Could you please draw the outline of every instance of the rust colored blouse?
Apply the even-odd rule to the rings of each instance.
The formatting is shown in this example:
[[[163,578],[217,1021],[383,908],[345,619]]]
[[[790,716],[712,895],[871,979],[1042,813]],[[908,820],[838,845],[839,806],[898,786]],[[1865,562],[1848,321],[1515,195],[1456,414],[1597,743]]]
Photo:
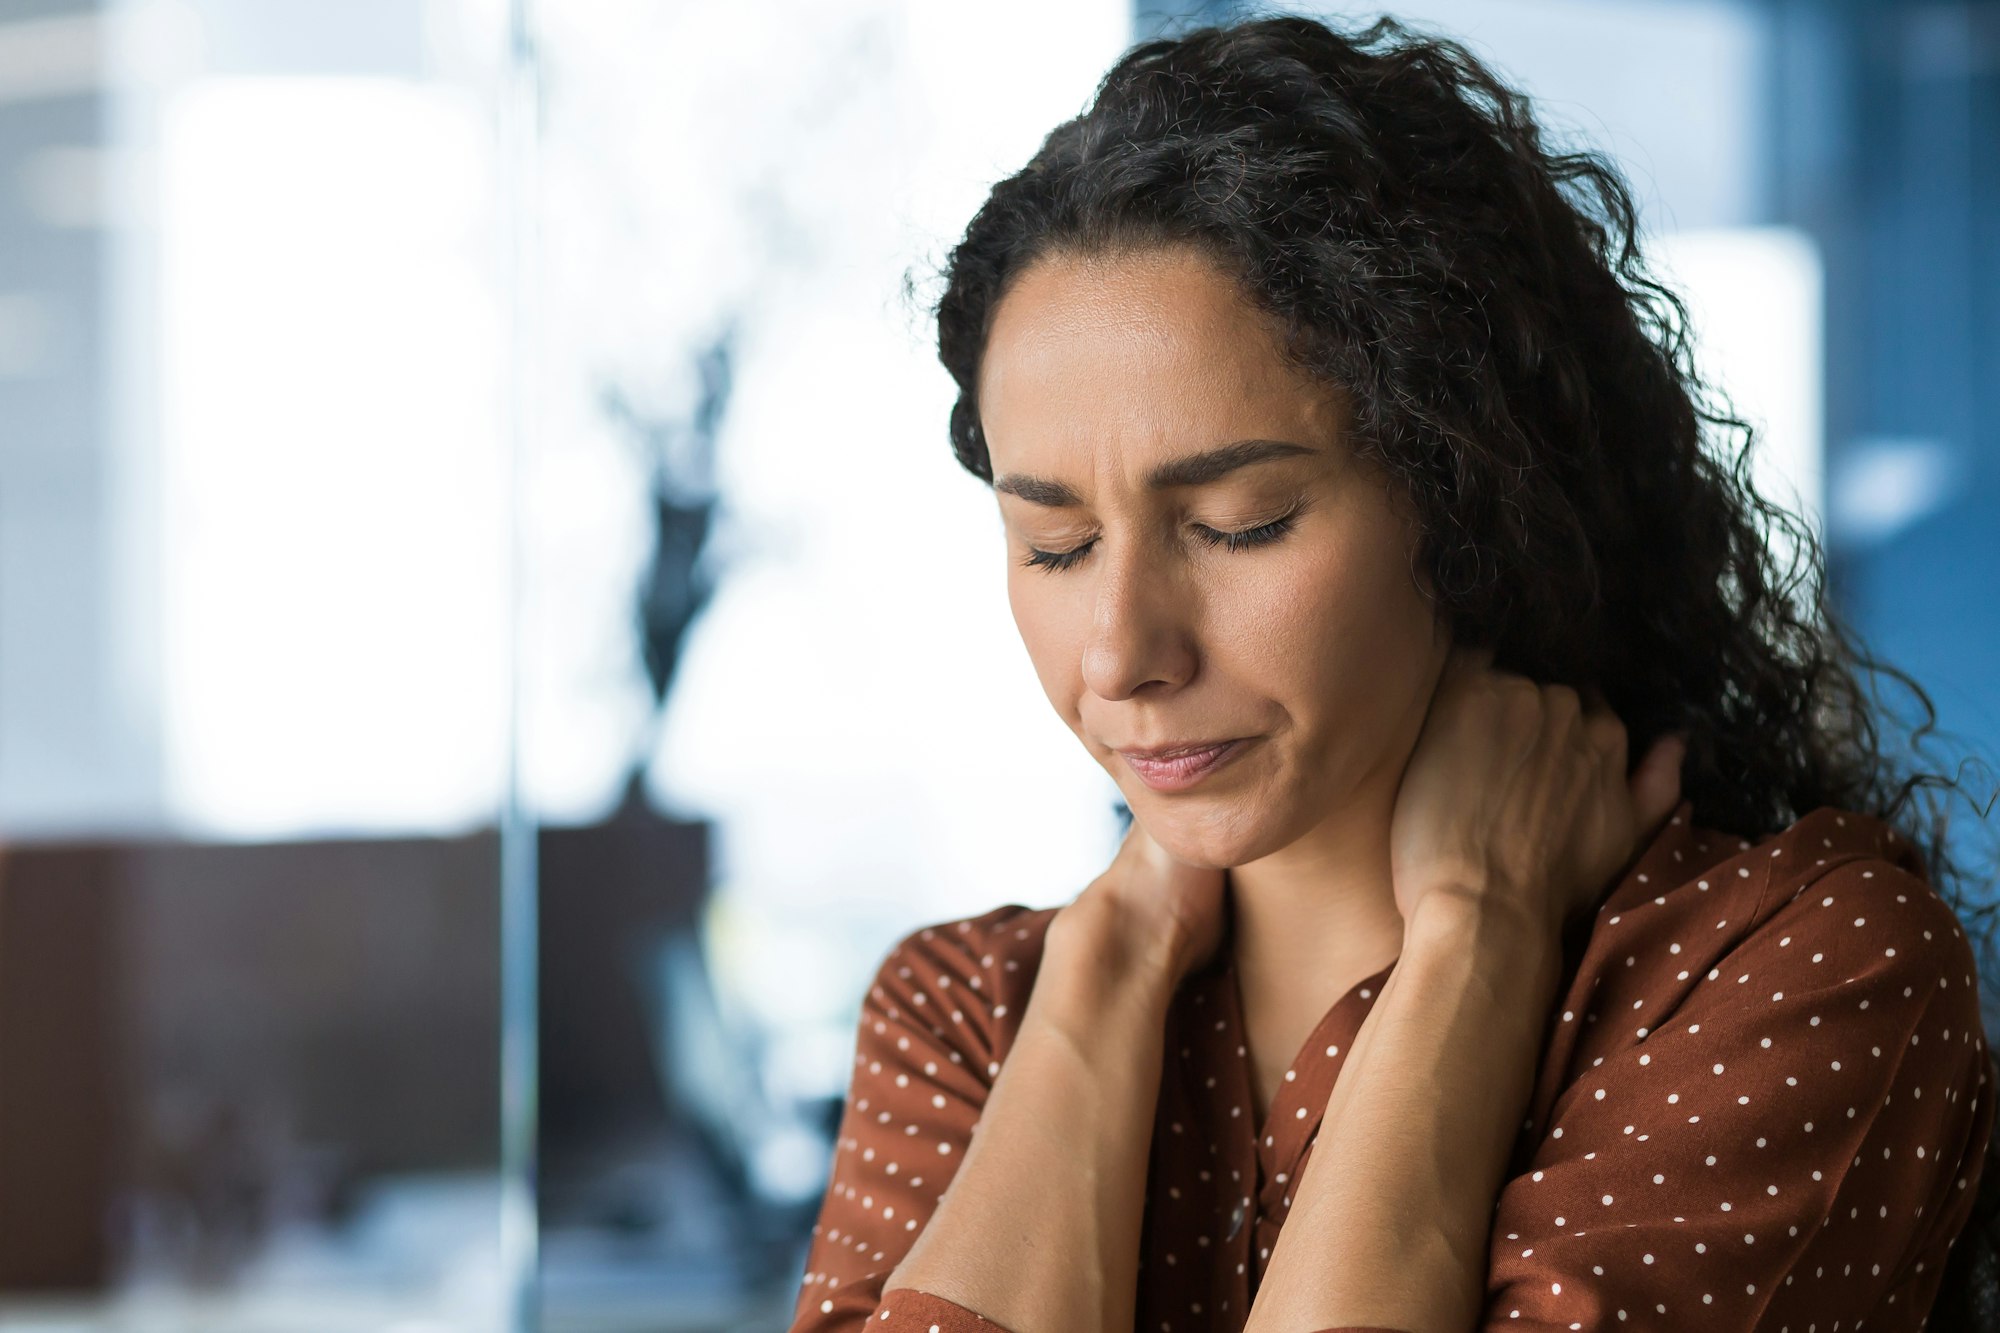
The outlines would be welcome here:
[[[1974,956],[1953,910],[1932,890],[1909,843],[1878,819],[1825,806],[1757,844],[1695,825],[1685,800],[1567,951],[1528,1110],[1496,1200],[1482,1329],[1828,1330],[1922,1328],[1950,1248],[1969,1216],[1994,1115]],[[886,956],[863,1003],[852,1080],[798,1298],[791,1333],[988,1333],[1002,1326],[927,1291],[884,1286],[949,1185],[1026,1008],[1052,910],[1011,905],[911,932]],[[1297,1054],[1261,1124],[1255,1123],[1239,990],[1227,947],[1175,991],[1151,1142],[1138,1283],[1138,1333],[1241,1330],[1310,1153],[1342,1061],[1394,963],[1338,999]]]

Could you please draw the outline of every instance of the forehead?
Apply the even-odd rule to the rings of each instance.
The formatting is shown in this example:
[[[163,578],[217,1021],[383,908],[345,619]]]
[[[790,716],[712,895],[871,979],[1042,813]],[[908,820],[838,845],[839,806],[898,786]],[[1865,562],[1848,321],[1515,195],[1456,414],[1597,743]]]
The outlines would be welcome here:
[[[1331,439],[1336,395],[1285,361],[1274,322],[1247,299],[1232,277],[1199,251],[1179,246],[1106,255],[1055,254],[1038,259],[1017,277],[995,311],[980,372],[978,395],[982,427],[997,467],[1003,455],[1018,464],[1106,446],[1153,456],[1257,434]]]

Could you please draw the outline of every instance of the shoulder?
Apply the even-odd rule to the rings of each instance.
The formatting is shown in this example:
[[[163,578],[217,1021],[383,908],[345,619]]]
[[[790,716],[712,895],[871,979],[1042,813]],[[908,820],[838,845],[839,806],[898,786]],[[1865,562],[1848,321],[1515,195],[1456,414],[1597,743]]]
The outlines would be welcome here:
[[[1956,915],[1924,876],[1921,860],[1905,838],[1874,816],[1825,806],[1765,836],[1741,836],[1693,824],[1687,801],[1603,902],[1550,1024],[1539,1105],[1673,1025],[1721,1048],[1733,1038],[1764,1044],[1772,1018],[1803,1005],[1798,1021],[1818,1037],[1839,1038],[1872,1049],[1883,1042],[1885,1025],[1942,1032],[1969,1057],[1984,1059],[1977,967],[1970,941]]]
[[[881,959],[864,1002],[863,1036],[885,1039],[916,1030],[949,1044],[962,1055],[976,1055],[990,1078],[1011,1046],[1039,968],[1049,926],[1059,908],[1032,908],[1011,902],[977,915],[928,923],[909,930],[894,942]]]
[[[1810,942],[1856,970],[1905,973],[1924,990],[1957,991],[1977,1019],[1977,960],[1956,913],[1929,882],[1916,851],[1901,834],[1873,816],[1824,807],[1760,843],[1754,851],[1769,856],[1773,872],[1754,913],[1755,939],[1744,941],[1769,955]]]
[[[1792,1273],[1853,1277],[1848,1303],[1878,1309],[1938,1262],[1966,1217],[1995,1118],[1974,953],[1952,908],[1932,889],[1912,848],[1877,818],[1824,807],[1767,836],[1736,836],[1689,823],[1686,803],[1604,902],[1554,1013],[1523,1132],[1498,1204],[1491,1286],[1505,1309],[1561,1327],[1574,1317],[1563,1291],[1585,1290],[1611,1309],[1629,1302],[1661,1311],[1693,1289],[1724,1323],[1771,1317],[1781,1301],[1795,1328],[1809,1324],[1819,1288],[1789,1285]],[[1688,1289],[1671,1263],[1692,1253],[1715,1282]]]
[[[1662,986],[1704,974],[1683,960],[1668,973],[1658,962],[1663,944],[1672,960],[1756,957],[1775,964],[1803,945],[1812,965],[1834,970],[1886,962],[1899,971],[1930,970],[1946,989],[1955,984],[1976,995],[1976,964],[1969,941],[1955,913],[1930,884],[1916,850],[1898,831],[1874,815],[1822,806],[1778,831],[1750,838],[1693,824],[1684,801],[1668,827],[1645,851],[1600,909],[1591,938],[1607,962],[1641,969],[1644,959],[1624,965],[1617,951],[1649,950]]]
[[[988,986],[990,973],[1010,974],[1038,966],[1049,925],[1059,908],[1032,908],[1012,902],[977,915],[928,923],[911,929],[895,941],[879,964],[878,981],[889,976],[913,984],[911,989],[969,987],[976,981]]]

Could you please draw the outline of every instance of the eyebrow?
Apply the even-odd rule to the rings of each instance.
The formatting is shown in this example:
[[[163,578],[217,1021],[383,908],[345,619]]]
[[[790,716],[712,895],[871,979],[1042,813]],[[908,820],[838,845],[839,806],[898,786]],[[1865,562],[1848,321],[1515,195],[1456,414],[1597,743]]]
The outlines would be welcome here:
[[[1155,491],[1204,485],[1241,468],[1261,462],[1319,452],[1307,446],[1288,441],[1262,439],[1237,441],[1220,447],[1168,461],[1158,466],[1147,479],[1148,488]],[[1008,474],[994,481],[994,491],[1014,495],[1030,503],[1051,508],[1081,507],[1083,500],[1069,486],[1055,480],[1019,474]]]

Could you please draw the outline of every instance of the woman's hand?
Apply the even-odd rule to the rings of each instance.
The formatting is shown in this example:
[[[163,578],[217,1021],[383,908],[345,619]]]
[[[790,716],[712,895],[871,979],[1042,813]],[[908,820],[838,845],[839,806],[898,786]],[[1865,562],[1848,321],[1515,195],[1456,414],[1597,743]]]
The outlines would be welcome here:
[[[1111,865],[1050,925],[1053,931],[1065,915],[1102,911],[1110,915],[1109,936],[1130,946],[1136,958],[1164,969],[1173,984],[1212,958],[1220,944],[1226,921],[1227,871],[1200,867],[1178,860],[1158,844],[1135,817]]]
[[[1594,690],[1587,700],[1574,688],[1491,669],[1492,650],[1455,648],[1441,675],[1420,736],[1402,778],[1392,821],[1391,860],[1396,902],[1407,922],[1422,899],[1433,891],[1455,893],[1524,910],[1528,919],[1558,933],[1571,917],[1593,908],[1616,876],[1654,836],[1681,798],[1679,773],[1686,746],[1678,735],[1662,736],[1627,780],[1627,729]]]

